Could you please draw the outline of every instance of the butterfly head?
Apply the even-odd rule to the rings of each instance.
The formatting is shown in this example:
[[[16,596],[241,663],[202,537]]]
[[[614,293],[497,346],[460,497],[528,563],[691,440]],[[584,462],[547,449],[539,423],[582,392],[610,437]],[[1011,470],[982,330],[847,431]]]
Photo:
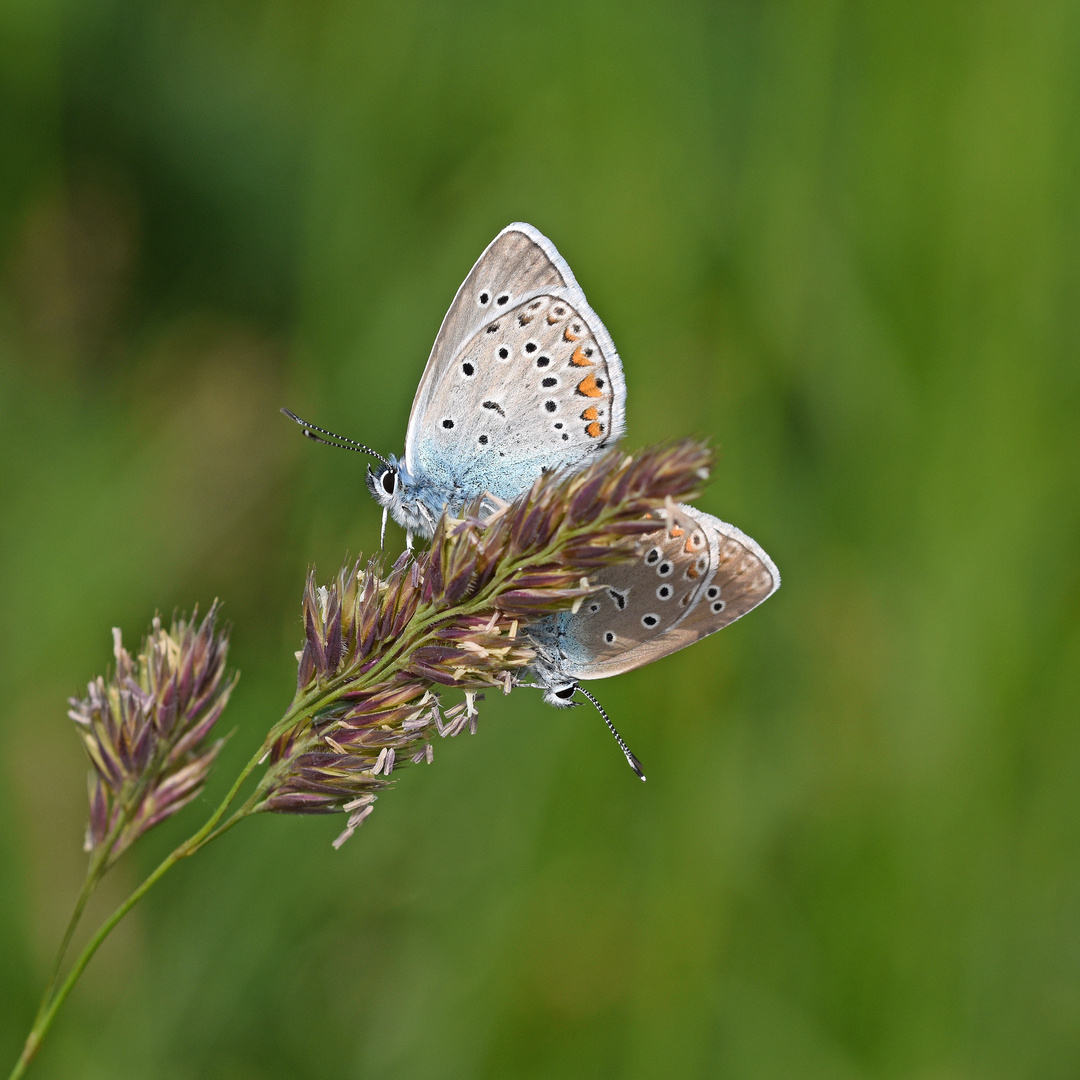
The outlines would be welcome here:
[[[370,465],[367,469],[367,485],[372,496],[380,506],[392,508],[396,500],[400,501],[400,477],[401,469],[396,459],[392,456],[375,470]]]
[[[407,514],[402,506],[403,470],[399,462],[392,455],[377,468],[367,467],[367,486],[373,498],[383,509],[380,545],[385,547],[385,535],[387,519],[391,516],[409,530],[409,544],[411,548],[411,534],[413,530]]]
[[[558,632],[554,629],[557,618],[539,621],[530,628],[529,632],[538,654],[531,667],[531,672],[535,681],[534,685],[543,690],[543,699],[546,704],[559,708],[567,708],[575,706],[574,697],[579,684],[563,672],[559,654],[551,635]]]
[[[431,510],[423,500],[423,491],[414,483],[403,462],[391,455],[380,467],[367,469],[367,486],[373,498],[384,510],[383,530],[388,515],[407,531],[411,540],[412,534],[431,538],[439,514]]]

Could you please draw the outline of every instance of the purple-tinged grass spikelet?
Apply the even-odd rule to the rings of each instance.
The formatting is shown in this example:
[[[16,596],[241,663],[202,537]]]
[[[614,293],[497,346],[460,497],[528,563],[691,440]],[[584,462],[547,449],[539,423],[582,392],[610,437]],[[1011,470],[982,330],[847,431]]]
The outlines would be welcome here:
[[[175,618],[167,631],[156,617],[135,658],[123,646],[119,630],[113,630],[115,669],[109,679],[99,677],[89,684],[85,698],[71,698],[69,715],[76,723],[93,768],[90,780],[90,811],[85,848],[108,866],[149,828],[177,812],[199,794],[223,741],[207,742],[235,684],[235,676],[226,676],[228,632],[216,628],[220,605],[215,603],[200,624],[195,612],[190,619]]]

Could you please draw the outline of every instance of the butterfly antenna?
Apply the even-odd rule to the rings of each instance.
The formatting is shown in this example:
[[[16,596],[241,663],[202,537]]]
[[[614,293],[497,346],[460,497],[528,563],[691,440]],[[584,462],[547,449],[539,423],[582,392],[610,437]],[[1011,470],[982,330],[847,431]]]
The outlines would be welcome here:
[[[579,685],[575,688],[592,703],[602,717],[608,728],[618,743],[632,769],[642,781],[647,780],[640,762],[629,748],[594,695],[583,687]]]
[[[385,457],[366,445],[350,439],[343,437],[304,420],[283,406],[280,411],[300,426],[305,436],[315,442],[339,448],[366,454],[375,458],[389,468],[390,463]],[[318,436],[315,432],[331,437],[334,441]]]

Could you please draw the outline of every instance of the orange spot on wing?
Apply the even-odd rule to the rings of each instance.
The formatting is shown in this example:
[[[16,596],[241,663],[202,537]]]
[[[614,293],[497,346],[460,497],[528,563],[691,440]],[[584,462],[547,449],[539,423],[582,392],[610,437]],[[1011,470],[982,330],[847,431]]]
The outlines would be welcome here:
[[[546,320],[549,325],[553,325],[560,320],[558,317],[551,314],[546,316]]]
[[[587,366],[591,366],[593,362],[587,358],[583,350],[583,346],[578,345],[571,357],[571,362],[575,365],[580,367]]]
[[[574,334],[568,326],[564,331],[564,337],[566,341],[572,342],[578,340],[578,335]]]
[[[596,439],[602,433],[603,429],[602,425],[598,421],[594,421],[588,425],[586,431],[589,436]]]
[[[581,418],[588,421],[594,421],[598,419],[598,411],[596,407],[590,406],[583,411]]]
[[[692,537],[689,537],[685,543],[684,547],[684,551],[688,554],[692,554],[695,549],[695,546]]]
[[[596,385],[594,374],[590,374],[578,384],[577,391],[585,396],[592,398],[603,397],[602,392]]]
[[[698,571],[692,566],[687,569],[686,573],[686,577],[692,579],[692,580],[697,578],[700,576]]]
[[[678,526],[673,526],[670,532],[671,537],[676,538],[680,536],[684,535],[684,530]]]

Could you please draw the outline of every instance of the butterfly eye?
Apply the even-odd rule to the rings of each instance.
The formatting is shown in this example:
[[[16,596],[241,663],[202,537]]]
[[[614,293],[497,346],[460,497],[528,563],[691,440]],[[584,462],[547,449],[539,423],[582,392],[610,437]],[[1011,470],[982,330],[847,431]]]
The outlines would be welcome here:
[[[563,689],[554,692],[554,696],[562,700],[570,700],[573,696],[577,687],[574,684]]]
[[[393,495],[396,489],[397,475],[393,469],[387,469],[382,474],[380,479],[381,485],[385,493],[389,495]]]

